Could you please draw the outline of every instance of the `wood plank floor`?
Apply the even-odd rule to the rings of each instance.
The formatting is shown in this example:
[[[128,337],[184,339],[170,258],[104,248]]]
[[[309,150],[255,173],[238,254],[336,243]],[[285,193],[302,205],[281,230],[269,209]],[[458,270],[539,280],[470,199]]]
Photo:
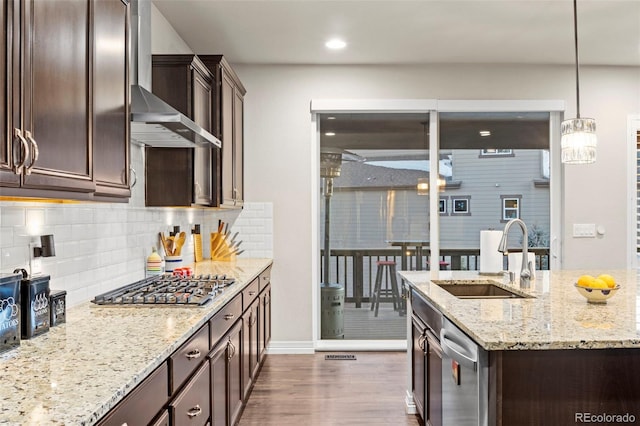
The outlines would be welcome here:
[[[311,426],[320,425],[368,425],[419,426],[417,416],[405,414],[404,403],[407,365],[406,352],[348,352],[356,356],[357,360],[325,360],[325,351],[312,355],[268,355],[240,420],[239,426],[261,425],[276,425],[280,426],[295,425]]]

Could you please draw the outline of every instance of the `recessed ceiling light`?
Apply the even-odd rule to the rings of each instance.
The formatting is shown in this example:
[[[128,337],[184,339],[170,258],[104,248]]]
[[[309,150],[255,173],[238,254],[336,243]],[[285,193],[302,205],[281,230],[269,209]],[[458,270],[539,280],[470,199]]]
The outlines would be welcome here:
[[[487,137],[491,135],[491,132],[488,130],[483,130],[479,131],[480,136],[483,137]]]
[[[334,50],[342,49],[346,47],[346,42],[340,39],[335,38],[326,42],[325,45],[328,48]]]
[[[337,118],[334,116],[330,116],[326,118],[329,120],[334,120]]]
[[[327,132],[326,131],[325,136],[335,136],[335,132]]]

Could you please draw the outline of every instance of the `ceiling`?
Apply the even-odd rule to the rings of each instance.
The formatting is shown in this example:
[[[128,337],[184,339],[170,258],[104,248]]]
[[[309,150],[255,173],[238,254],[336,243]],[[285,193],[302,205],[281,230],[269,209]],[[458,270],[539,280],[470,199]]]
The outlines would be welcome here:
[[[234,0],[153,0],[153,3],[195,53],[224,54],[231,63],[258,64],[390,64],[471,63],[574,64],[572,0],[377,0],[322,0],[256,1]],[[580,64],[640,66],[640,0],[578,0],[578,17]],[[342,51],[328,51],[323,43],[331,37],[341,37],[349,44]]]
[[[152,0],[154,4],[194,52],[200,54],[223,54],[231,64],[424,64],[447,63],[575,64],[572,0],[318,0],[258,1],[236,0]],[[640,0],[578,0],[578,17],[580,64],[640,66]],[[343,114],[332,121],[321,119],[321,145],[352,149],[425,149],[424,115]],[[516,140],[521,147],[525,138],[532,149],[548,145],[548,117],[441,117],[440,135],[441,147],[511,148]],[[349,44],[342,51],[329,51],[323,44],[332,37],[341,37]],[[489,128],[492,132],[491,138],[479,138],[478,131]],[[324,131],[334,131],[336,136],[326,137]]]

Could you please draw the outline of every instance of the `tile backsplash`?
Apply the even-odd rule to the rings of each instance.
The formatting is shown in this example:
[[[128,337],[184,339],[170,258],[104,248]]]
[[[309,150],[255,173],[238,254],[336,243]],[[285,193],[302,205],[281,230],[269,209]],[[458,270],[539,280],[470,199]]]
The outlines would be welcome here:
[[[194,224],[200,224],[203,237],[203,254],[206,259],[209,255],[209,234],[217,229],[219,219],[230,224],[231,233],[239,232],[237,239],[242,241],[240,248],[245,250],[240,257],[273,257],[273,203],[245,203],[243,211],[188,208],[144,208],[144,177],[139,175],[129,203],[91,203],[61,204],[57,203],[0,201],[0,272],[7,273],[17,268],[29,269],[29,244],[41,235],[53,234],[55,243],[55,257],[41,258],[42,272],[51,275],[51,289],[67,290],[67,305],[72,306],[91,299],[96,295],[143,278],[145,274],[145,261],[154,245],[163,256],[158,233],[163,231],[167,235],[174,225],[179,225],[187,234],[187,241],[182,251],[184,262],[193,263],[193,241],[190,232]],[[143,170],[141,150],[132,148],[132,165],[138,170]]]

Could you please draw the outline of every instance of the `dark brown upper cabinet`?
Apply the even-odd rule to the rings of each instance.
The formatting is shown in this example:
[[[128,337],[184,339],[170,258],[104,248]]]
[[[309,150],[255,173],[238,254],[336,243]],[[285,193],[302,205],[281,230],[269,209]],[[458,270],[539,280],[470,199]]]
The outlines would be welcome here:
[[[222,142],[222,148],[220,152],[220,168],[219,172],[220,180],[220,207],[241,208],[244,200],[243,162],[244,158],[243,152],[244,138],[244,97],[247,92],[237,75],[222,55],[198,55],[200,59],[213,73],[217,95],[215,99],[214,114],[214,133]]]
[[[189,206],[194,205],[217,206],[219,202],[218,193],[215,189],[218,184],[218,164],[216,155],[219,149],[207,146],[192,148],[146,148],[146,206]],[[209,71],[195,55],[152,55],[152,85],[154,94],[191,119],[205,130],[212,132],[214,89],[213,75]]]
[[[62,198],[85,200],[129,196],[128,97],[128,45],[129,3],[123,0],[34,1],[30,0],[7,0],[2,5],[3,34],[2,63],[3,101],[7,109],[2,119],[2,146],[0,161],[0,195],[24,197]]]
[[[94,49],[93,120],[93,169],[96,186],[96,195],[112,197],[130,197],[130,141],[129,76],[129,42],[130,14],[128,1],[116,0],[99,0],[94,3]]]

